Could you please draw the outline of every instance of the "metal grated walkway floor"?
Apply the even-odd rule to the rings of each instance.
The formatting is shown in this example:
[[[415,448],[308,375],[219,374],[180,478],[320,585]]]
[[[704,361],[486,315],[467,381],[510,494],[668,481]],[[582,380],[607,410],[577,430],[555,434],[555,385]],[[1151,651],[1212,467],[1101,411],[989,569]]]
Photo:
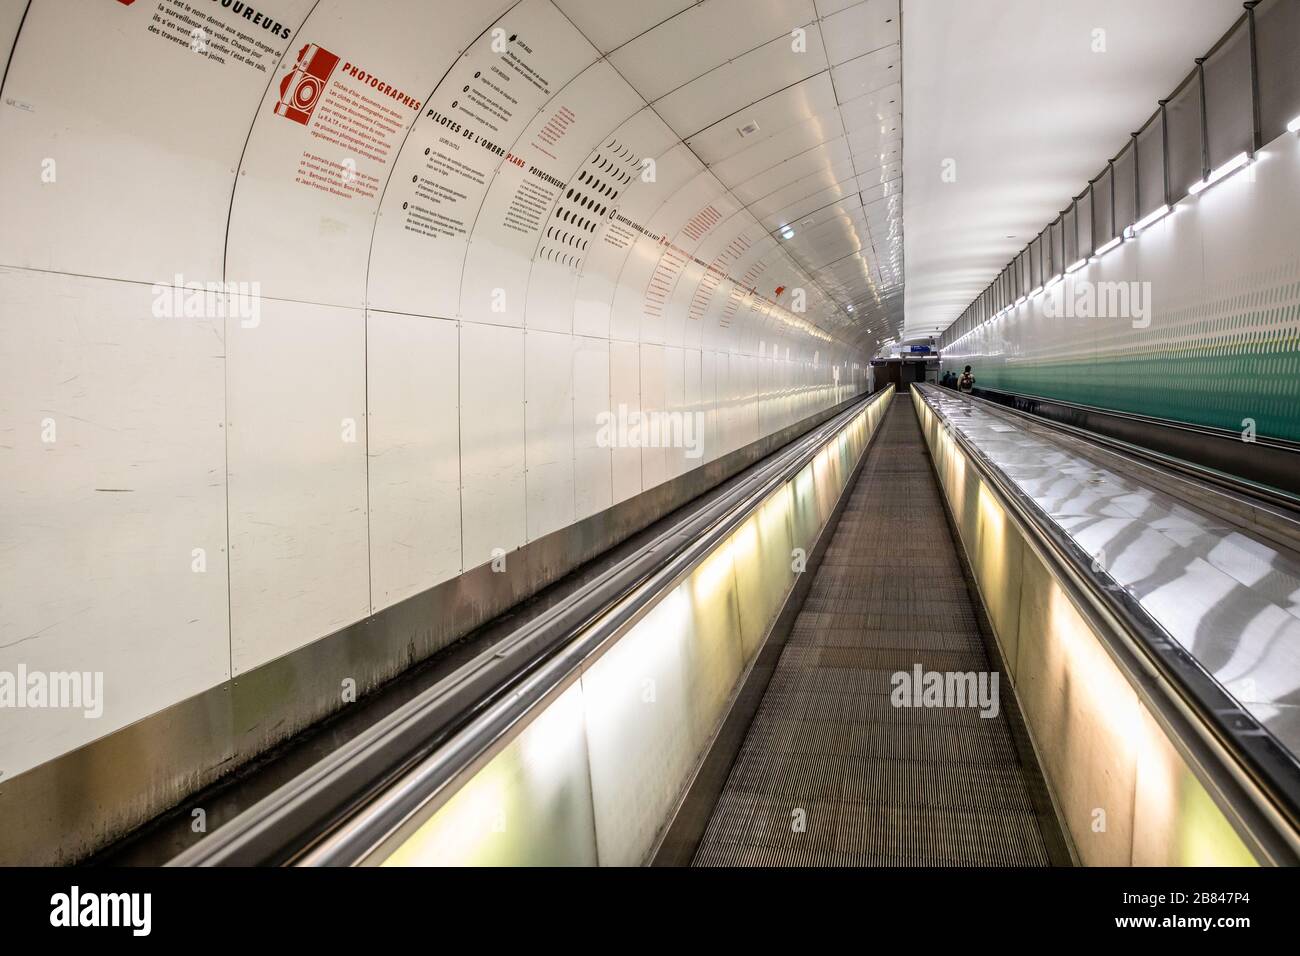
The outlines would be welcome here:
[[[891,674],[921,665],[928,671],[989,671],[990,664],[910,397],[896,396],[848,501],[695,856],[694,866],[791,866],[1050,865],[1049,853],[1031,795],[1036,769],[1022,766],[1006,714],[1010,686],[1001,681],[1002,712],[985,719],[972,707],[894,708],[890,702]]]

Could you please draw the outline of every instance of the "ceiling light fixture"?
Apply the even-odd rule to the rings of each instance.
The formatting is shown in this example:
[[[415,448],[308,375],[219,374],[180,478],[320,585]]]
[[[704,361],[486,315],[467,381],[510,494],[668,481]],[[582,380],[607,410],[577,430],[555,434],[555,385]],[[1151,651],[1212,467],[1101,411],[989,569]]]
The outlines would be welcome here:
[[[1098,259],[1102,256],[1122,243],[1124,237],[1120,236],[1116,236],[1104,244],[1095,251],[1093,258]]]
[[[1133,227],[1134,233],[1138,233],[1169,213],[1171,211],[1171,207],[1167,205],[1162,205],[1137,222]]]
[[[1251,160],[1249,154],[1245,152],[1241,152],[1213,171],[1205,179],[1193,184],[1189,189],[1190,194],[1195,195],[1212,185],[1224,179],[1248,165]]]

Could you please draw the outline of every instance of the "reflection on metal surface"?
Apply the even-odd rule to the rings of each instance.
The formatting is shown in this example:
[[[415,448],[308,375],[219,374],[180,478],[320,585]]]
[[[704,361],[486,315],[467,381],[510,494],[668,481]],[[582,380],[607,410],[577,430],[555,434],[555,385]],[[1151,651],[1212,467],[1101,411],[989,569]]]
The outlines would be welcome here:
[[[1300,494],[1300,444],[1259,436],[1252,442],[1243,442],[1240,431],[1193,425],[995,389],[976,387],[974,395],[1050,420],[1121,441],[1133,446],[1287,492],[1293,495]]]
[[[1205,514],[1168,495],[1143,486],[1088,457],[1054,442],[1046,432],[959,396],[929,392],[935,405],[1049,516],[1073,538],[1118,585],[1134,595],[1147,612],[1294,753],[1300,753],[1300,706],[1293,702],[1300,685],[1300,555],[1250,537],[1219,518]]]
[[[1014,556],[1020,567],[1015,636],[1011,639],[995,619],[995,628],[1062,818],[1081,861],[1093,865],[1225,865],[1294,858],[1294,834],[1274,836],[1272,811],[1241,805],[1239,778],[1218,768],[1214,749],[1174,728],[1185,725],[1176,708],[1153,696],[1147,682],[1103,632],[1108,628],[1054,572],[1049,547],[1028,530],[1023,515],[1005,526],[1017,532],[997,556],[981,548],[970,499],[1006,518],[1002,496],[1014,487],[1066,536],[1099,515],[1121,516],[1140,525],[1145,517],[1163,531],[1173,518],[1190,522],[1191,511],[1169,499],[1137,516],[1128,495],[1150,503],[1155,493],[1120,483],[1124,480],[1053,442],[1042,427],[942,389],[927,388],[914,394],[935,464],[982,592],[989,595],[1000,565]],[[1111,535],[1112,550],[1094,552],[1093,574],[1122,565]],[[1128,547],[1140,534],[1126,536],[1124,562],[1146,552]],[[988,482],[998,475],[1008,483],[996,492]],[[966,457],[980,455],[972,468]]]

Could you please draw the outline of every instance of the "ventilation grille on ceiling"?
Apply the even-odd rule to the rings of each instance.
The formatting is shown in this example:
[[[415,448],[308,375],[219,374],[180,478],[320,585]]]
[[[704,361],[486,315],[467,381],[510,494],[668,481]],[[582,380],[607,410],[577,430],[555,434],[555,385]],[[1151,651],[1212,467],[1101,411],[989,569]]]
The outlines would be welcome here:
[[[751,120],[736,129],[742,138],[750,136],[759,131],[760,127],[756,121]]]

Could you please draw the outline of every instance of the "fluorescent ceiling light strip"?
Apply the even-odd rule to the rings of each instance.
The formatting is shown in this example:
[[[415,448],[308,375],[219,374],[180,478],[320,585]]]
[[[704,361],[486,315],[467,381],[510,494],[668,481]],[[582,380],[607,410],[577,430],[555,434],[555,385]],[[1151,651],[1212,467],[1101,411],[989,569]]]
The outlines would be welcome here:
[[[1172,209],[1167,205],[1162,205],[1137,222],[1133,227],[1135,232],[1139,232],[1169,213]]]
[[[1087,264],[1087,256],[1078,260],[1066,268],[1066,273],[1069,274],[1079,270]]]
[[[1054,276],[1045,284],[1044,289],[1049,289],[1061,281],[1063,276],[1059,273]]]
[[[1123,236],[1116,236],[1095,251],[1094,258],[1099,258],[1106,253],[1121,244],[1123,240]]]
[[[1226,178],[1235,172],[1250,164],[1250,156],[1243,151],[1210,173],[1207,178],[1194,184],[1189,188],[1189,192],[1194,195],[1199,193],[1210,186]]]
[[[1300,115],[1298,115],[1288,123],[1286,128],[1290,132],[1300,132]]]

